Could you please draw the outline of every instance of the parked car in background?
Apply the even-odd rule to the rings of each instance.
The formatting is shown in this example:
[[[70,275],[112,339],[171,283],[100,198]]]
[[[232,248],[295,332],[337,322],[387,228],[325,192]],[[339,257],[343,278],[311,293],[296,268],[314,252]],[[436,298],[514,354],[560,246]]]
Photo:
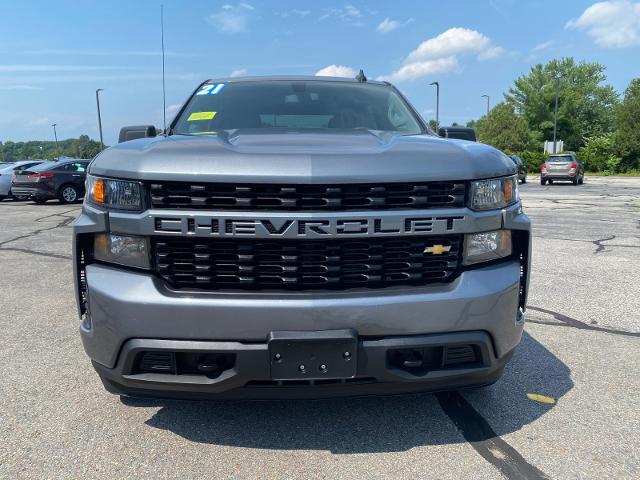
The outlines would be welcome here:
[[[518,180],[522,183],[526,183],[527,178],[528,168],[525,162],[521,158],[516,155],[508,155],[517,167],[518,176]]]
[[[22,195],[16,195],[11,189],[13,176],[19,170],[31,168],[44,162],[44,160],[25,160],[21,161],[0,163],[0,201],[8,197],[10,197],[16,200],[25,200],[29,197]]]
[[[477,142],[477,136],[475,131],[473,128],[457,126],[446,126],[438,128],[438,135],[445,138],[459,139]]]
[[[86,172],[90,160],[66,159],[62,161],[44,163],[29,169],[19,171],[14,177],[11,188],[14,195],[24,195],[32,199],[37,203],[44,203],[48,200],[58,198],[62,204],[73,203],[84,197]]]
[[[570,181],[575,185],[584,183],[584,165],[578,158],[574,152],[567,152],[565,153],[550,155],[541,166],[541,175],[540,179],[541,185],[545,185],[548,181],[551,185],[555,180],[566,181]]]

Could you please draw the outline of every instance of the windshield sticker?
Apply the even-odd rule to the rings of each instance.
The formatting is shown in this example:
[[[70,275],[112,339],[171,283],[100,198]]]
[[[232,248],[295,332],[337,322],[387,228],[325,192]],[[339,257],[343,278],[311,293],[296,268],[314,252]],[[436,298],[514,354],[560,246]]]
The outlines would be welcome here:
[[[211,120],[214,118],[217,112],[192,112],[187,119],[187,121],[192,121]]]
[[[221,83],[219,84],[211,84],[205,85],[195,94],[198,95],[217,95],[224,88],[225,84]]]

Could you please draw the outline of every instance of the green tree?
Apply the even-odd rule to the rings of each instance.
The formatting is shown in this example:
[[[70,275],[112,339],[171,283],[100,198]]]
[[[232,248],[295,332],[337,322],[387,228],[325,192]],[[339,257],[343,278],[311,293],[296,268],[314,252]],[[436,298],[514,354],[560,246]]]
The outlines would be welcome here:
[[[585,146],[579,149],[578,154],[580,158],[585,164],[587,170],[594,171],[606,171],[612,173],[619,171],[621,159],[617,153],[618,147],[613,133],[607,133],[607,134],[591,137],[586,140]]]
[[[616,110],[615,120],[616,130],[615,140],[622,160],[620,167],[623,170],[640,168],[640,130],[639,126],[640,120],[640,77],[632,80],[629,86],[625,91],[623,100]]]
[[[585,62],[576,63],[572,58],[563,58],[559,60],[552,60],[545,65],[539,64],[532,67],[529,73],[518,78],[505,96],[506,101],[515,107],[516,111],[526,118],[530,130],[529,149],[536,150],[541,148],[543,140],[552,140],[555,96],[558,86],[558,138],[564,141],[566,150],[576,150],[583,146],[587,138],[608,133],[613,130],[614,110],[618,100],[618,94],[612,86],[602,84],[606,79],[604,65]],[[556,85],[556,77],[561,78]]]
[[[491,145],[500,150],[508,152],[517,152],[525,149],[529,139],[529,133],[526,119],[523,116],[516,114],[514,107],[506,103],[500,103],[491,109],[488,116],[483,117],[475,123],[474,128],[476,128],[479,140],[484,143]]]
[[[54,159],[60,156],[64,156],[76,158],[92,158],[100,152],[101,148],[100,143],[91,139],[86,135],[82,135],[77,139],[72,139],[60,140],[56,149],[56,143],[52,141],[6,142],[0,144],[0,161],[20,160],[32,158],[43,159]]]

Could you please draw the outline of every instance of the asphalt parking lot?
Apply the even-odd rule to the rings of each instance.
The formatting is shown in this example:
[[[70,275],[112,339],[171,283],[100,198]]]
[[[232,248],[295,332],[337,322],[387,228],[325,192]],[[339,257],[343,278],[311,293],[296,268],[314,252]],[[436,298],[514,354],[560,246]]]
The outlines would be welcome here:
[[[585,185],[558,184],[542,187],[533,177],[521,190],[525,208],[534,223],[534,249],[532,278],[524,339],[501,381],[489,388],[473,391],[393,397],[284,402],[160,402],[124,400],[106,393],[85,356],[79,338],[70,259],[70,227],[80,208],[51,202],[44,205],[4,201],[0,205],[0,478],[335,478],[630,478],[640,478],[640,178],[586,178]],[[549,396],[555,403],[542,403]]]

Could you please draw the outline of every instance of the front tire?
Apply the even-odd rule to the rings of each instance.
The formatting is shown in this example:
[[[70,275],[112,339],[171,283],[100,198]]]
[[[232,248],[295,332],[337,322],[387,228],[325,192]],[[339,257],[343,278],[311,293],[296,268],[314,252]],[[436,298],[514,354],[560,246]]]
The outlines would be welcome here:
[[[79,191],[75,186],[71,185],[63,185],[58,192],[58,196],[60,203],[65,204],[71,204],[77,202],[79,197]]]
[[[521,183],[523,184],[527,183],[527,180],[526,176],[521,179]]]
[[[546,186],[547,180],[541,178],[540,180],[540,184],[544,186],[545,184]]]

